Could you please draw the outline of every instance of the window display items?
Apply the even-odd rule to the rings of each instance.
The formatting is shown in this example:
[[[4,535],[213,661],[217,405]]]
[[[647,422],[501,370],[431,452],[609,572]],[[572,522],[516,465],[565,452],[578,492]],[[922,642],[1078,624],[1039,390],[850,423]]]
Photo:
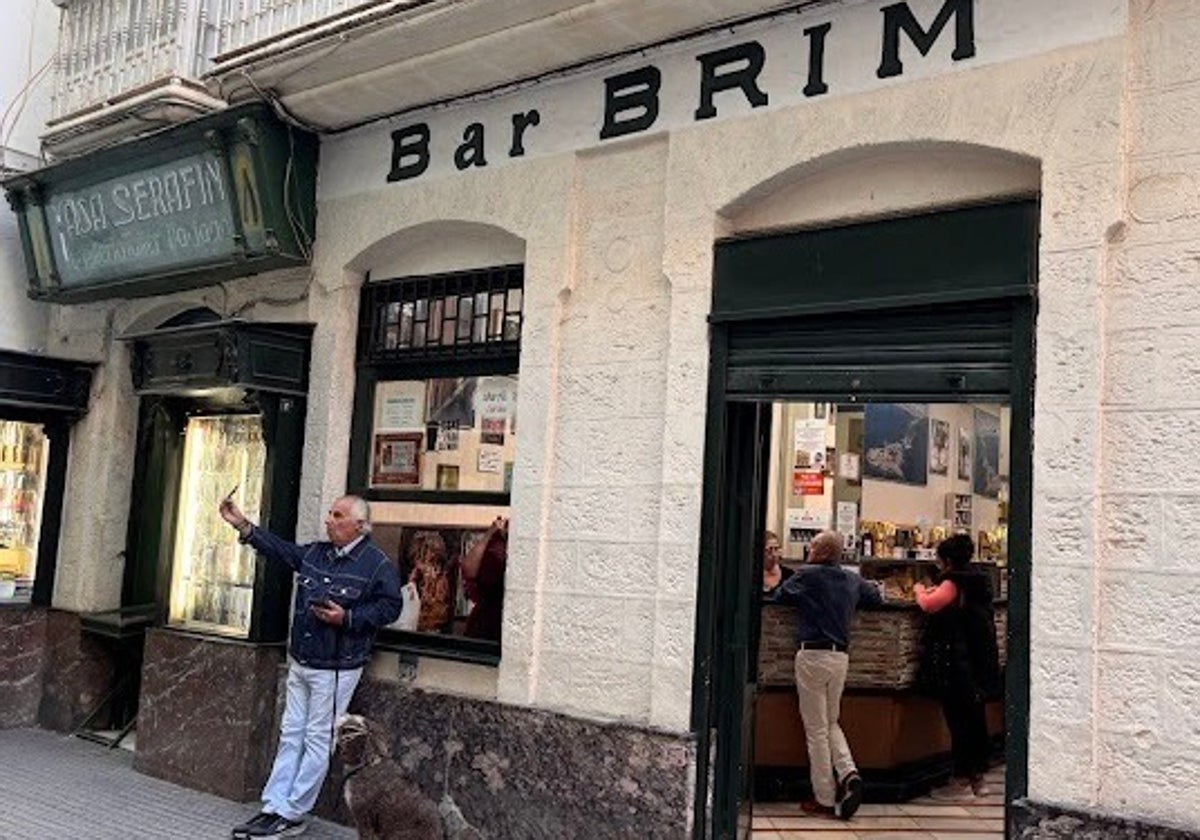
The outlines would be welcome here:
[[[459,467],[455,465],[451,465],[439,464],[437,470],[437,489],[442,490],[457,490],[459,487]]]
[[[1000,449],[999,416],[976,409],[974,413],[975,431],[974,436],[973,489],[976,494],[998,500],[1004,480],[1001,474]]]
[[[255,549],[239,543],[237,533],[226,527],[217,510],[221,501],[230,496],[254,519],[260,517],[266,450],[262,437],[260,415],[199,416],[190,418],[185,429],[184,460],[173,562],[169,617],[172,624],[244,638],[249,633],[255,571]]]
[[[40,533],[44,485],[49,443],[40,425],[0,420],[0,601],[24,601],[31,598],[36,568],[38,538]]]
[[[927,482],[929,435],[928,407],[920,404],[868,404],[865,408],[865,429],[863,477],[924,486]]]
[[[376,487],[390,487],[419,486],[421,481],[421,451],[424,435],[418,431],[405,433],[381,433],[374,436],[372,477],[371,486]]]

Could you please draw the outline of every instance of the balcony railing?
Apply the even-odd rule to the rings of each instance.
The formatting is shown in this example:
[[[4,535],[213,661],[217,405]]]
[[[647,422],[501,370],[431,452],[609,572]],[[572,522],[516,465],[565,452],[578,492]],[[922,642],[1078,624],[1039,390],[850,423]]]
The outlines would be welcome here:
[[[160,81],[174,77],[197,80],[208,70],[214,56],[237,50],[347,11],[376,5],[382,0],[71,0],[64,10],[60,33],[53,106],[54,120],[101,104]]]

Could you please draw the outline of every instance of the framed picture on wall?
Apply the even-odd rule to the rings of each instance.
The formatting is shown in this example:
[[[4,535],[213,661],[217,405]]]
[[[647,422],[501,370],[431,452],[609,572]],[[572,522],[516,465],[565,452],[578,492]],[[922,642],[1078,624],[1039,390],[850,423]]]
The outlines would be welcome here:
[[[404,487],[419,486],[421,481],[421,453],[424,436],[422,432],[392,432],[374,434],[371,479],[371,487]]]
[[[1000,418],[996,415],[976,409],[974,413],[975,426],[973,460],[972,461],[973,489],[976,494],[989,498],[998,499],[1004,480],[1001,474],[1000,453]]]
[[[967,431],[963,428],[959,428],[958,433],[958,443],[957,476],[959,480],[969,481],[971,477],[971,464],[972,442]]]
[[[930,444],[929,473],[943,476],[948,474],[951,457],[951,433],[950,424],[946,421],[933,418],[930,422]]]
[[[920,404],[897,404],[867,404],[864,413],[864,428],[865,434],[863,468],[863,477],[915,485],[926,485],[928,473],[929,425],[927,406]]]

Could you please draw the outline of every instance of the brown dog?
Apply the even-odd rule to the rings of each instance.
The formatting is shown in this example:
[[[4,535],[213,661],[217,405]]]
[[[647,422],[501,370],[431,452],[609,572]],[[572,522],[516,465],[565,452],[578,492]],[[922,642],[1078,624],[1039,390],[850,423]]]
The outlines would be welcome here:
[[[336,747],[344,766],[344,798],[362,840],[445,840],[442,818],[436,804],[413,783],[391,756],[387,732],[381,725],[358,715],[346,715],[337,726]]]

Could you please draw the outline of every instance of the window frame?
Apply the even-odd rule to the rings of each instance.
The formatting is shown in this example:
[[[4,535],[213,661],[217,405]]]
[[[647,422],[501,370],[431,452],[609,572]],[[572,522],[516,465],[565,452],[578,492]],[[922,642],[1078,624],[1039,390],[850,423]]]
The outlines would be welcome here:
[[[520,333],[524,320],[524,264],[510,264],[483,269],[373,280],[368,275],[360,292],[354,396],[346,491],[372,502],[402,502],[441,505],[511,506],[511,492],[371,488],[370,475],[376,391],[380,382],[475,376],[519,376]],[[500,338],[483,342],[384,349],[380,327],[383,308],[397,300],[434,299],[472,287],[492,292],[520,290],[522,308],[515,314],[506,308],[505,315],[518,315],[517,339]],[[451,635],[413,632],[382,628],[375,649],[494,666],[500,662],[500,643]]]

